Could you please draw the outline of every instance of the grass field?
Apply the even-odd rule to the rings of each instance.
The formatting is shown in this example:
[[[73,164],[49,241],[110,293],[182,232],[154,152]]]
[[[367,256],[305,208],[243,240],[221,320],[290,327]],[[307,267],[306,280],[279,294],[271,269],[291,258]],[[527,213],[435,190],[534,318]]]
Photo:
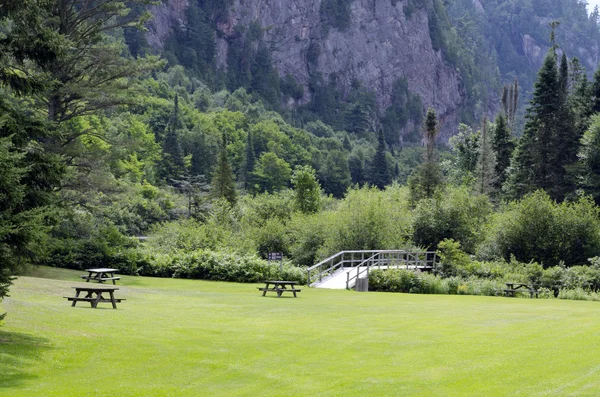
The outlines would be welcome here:
[[[303,289],[298,298],[262,298],[254,285],[185,280],[123,277],[117,297],[128,298],[115,311],[106,303],[102,309],[92,309],[84,302],[73,308],[61,297],[73,294],[71,287],[80,283],[77,271],[41,268],[17,280],[1,309],[10,313],[0,329],[0,396],[242,396],[600,396],[600,303],[589,302],[454,296],[411,295]]]

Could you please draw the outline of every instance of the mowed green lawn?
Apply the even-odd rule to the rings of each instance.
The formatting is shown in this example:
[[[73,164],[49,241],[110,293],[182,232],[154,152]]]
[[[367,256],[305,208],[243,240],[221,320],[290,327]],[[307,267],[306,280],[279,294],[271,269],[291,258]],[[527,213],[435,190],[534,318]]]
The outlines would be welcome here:
[[[80,272],[41,268],[17,280],[1,309],[10,313],[0,329],[0,396],[13,396],[277,396],[600,396],[600,303],[570,301],[371,293],[303,289],[298,298],[261,297],[254,285],[187,280],[122,277],[117,296],[128,299],[115,310],[105,303],[101,309],[92,309],[83,301],[74,308],[62,297],[73,294],[72,286],[80,284]]]

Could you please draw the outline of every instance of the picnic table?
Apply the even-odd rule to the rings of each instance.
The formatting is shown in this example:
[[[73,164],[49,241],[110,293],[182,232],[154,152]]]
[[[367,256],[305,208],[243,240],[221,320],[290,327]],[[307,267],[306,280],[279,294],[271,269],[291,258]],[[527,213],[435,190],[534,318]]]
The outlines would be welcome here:
[[[112,279],[113,285],[116,285],[116,280],[120,280],[120,277],[115,277],[114,275],[119,269],[105,268],[96,268],[94,269],[85,269],[88,273],[88,275],[79,276],[84,279],[88,282],[91,280],[101,283]]]
[[[114,297],[114,292],[120,288],[110,287],[71,287],[75,289],[76,293],[74,297],[63,297],[72,302],[72,307],[76,306],[76,303],[80,301],[89,302],[92,308],[97,308],[98,303],[112,303],[113,309],[117,308],[116,304],[126,299],[118,299]],[[81,296],[82,292],[86,295]],[[108,297],[104,294],[108,294]]]
[[[530,298],[533,298],[534,294],[537,299],[539,297],[538,290],[539,285],[520,283],[516,283],[508,282],[506,283],[507,289],[504,289],[504,295],[508,297],[515,297],[516,292],[530,292]]]
[[[265,281],[265,288],[257,288],[263,292],[262,296],[265,296],[267,292],[276,292],[279,298],[285,292],[292,292],[295,298],[297,297],[296,292],[301,292],[301,289],[294,288],[297,282],[291,281],[283,281],[277,280],[273,281]]]

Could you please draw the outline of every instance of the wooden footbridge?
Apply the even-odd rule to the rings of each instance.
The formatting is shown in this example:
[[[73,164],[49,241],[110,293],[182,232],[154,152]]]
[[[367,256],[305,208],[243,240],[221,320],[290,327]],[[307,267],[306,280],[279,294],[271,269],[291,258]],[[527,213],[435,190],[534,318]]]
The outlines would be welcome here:
[[[353,288],[359,278],[368,277],[370,269],[384,269],[399,268],[420,271],[433,271],[438,261],[438,255],[434,252],[410,252],[402,250],[368,250],[364,251],[342,251],[307,269],[308,286],[319,288],[340,289],[348,289]]]

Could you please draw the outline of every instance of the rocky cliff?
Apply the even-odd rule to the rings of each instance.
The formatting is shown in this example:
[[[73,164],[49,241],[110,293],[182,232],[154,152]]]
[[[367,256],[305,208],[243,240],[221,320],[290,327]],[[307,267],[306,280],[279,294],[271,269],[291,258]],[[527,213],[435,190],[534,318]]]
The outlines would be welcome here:
[[[347,90],[354,79],[361,81],[363,85],[376,92],[379,104],[383,109],[389,104],[392,84],[398,77],[405,77],[412,92],[420,95],[425,105],[434,107],[444,124],[456,124],[458,109],[465,99],[459,73],[445,63],[441,51],[434,51],[430,37],[427,9],[417,9],[408,17],[404,11],[407,1],[354,0],[351,4],[350,26],[343,31],[332,28],[326,29],[320,15],[321,0],[236,0],[226,21],[222,21],[218,27],[224,34],[218,41],[219,51],[218,60],[224,66],[228,49],[227,38],[234,34],[235,25],[257,22],[263,27],[266,41],[271,44],[273,60],[281,76],[290,73],[305,87],[308,82],[310,68],[314,67],[326,78],[333,73],[337,75],[339,83]],[[307,54],[310,45],[317,48],[318,58],[313,67],[308,63]]]
[[[274,65],[282,76],[290,72],[306,89],[310,72],[318,71],[326,80],[335,72],[342,89],[348,90],[353,80],[359,80],[366,87],[376,92],[379,105],[383,108],[389,105],[393,82],[400,77],[405,77],[408,82],[409,90],[421,96],[425,107],[434,106],[443,125],[456,127],[458,109],[466,98],[459,73],[444,61],[441,51],[434,50],[430,36],[427,10],[416,8],[409,16],[403,11],[409,0],[397,1],[355,0],[351,2],[350,25],[343,31],[325,25],[320,12],[321,0],[234,0],[226,19],[217,22],[217,62],[225,68],[230,40],[237,34],[236,26],[248,26],[252,23],[258,23],[264,31],[263,40],[270,45]],[[169,31],[169,24],[180,23],[184,18],[186,0],[171,0],[168,4],[155,7],[153,11],[156,17],[149,27],[149,42],[156,47],[160,47]],[[318,59],[309,61],[307,55],[309,47],[318,54]],[[309,90],[305,89],[305,101],[309,100]]]

